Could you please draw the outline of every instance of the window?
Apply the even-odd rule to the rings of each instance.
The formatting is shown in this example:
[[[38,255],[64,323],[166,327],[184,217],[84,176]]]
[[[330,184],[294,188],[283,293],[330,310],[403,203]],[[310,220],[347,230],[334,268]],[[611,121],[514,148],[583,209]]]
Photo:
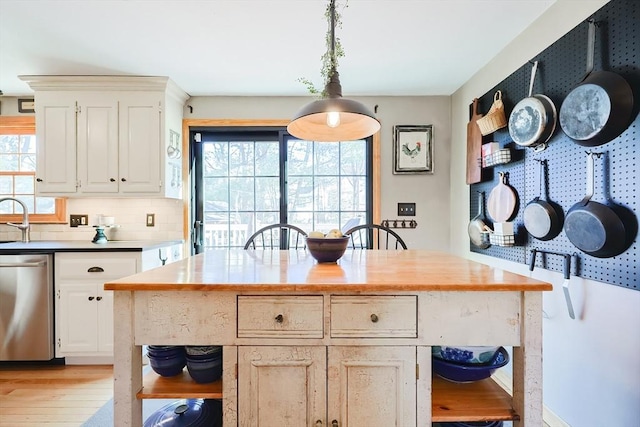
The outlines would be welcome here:
[[[64,199],[48,197],[36,197],[35,191],[36,140],[35,133],[35,117],[0,117],[0,198],[7,197],[14,197],[24,202],[29,212],[29,221],[35,223],[64,223],[66,214],[66,204]],[[0,223],[13,222],[21,222],[22,218],[21,206],[16,203],[2,202],[0,206]]]
[[[191,133],[201,143],[195,143],[196,163],[195,203],[196,219],[202,222],[202,242],[204,249],[226,247],[243,247],[248,237],[263,226],[280,222],[293,224],[307,231],[317,230],[327,232],[334,228],[346,230],[345,226],[371,221],[371,140],[327,143],[297,140],[282,130],[232,130],[204,131]]]

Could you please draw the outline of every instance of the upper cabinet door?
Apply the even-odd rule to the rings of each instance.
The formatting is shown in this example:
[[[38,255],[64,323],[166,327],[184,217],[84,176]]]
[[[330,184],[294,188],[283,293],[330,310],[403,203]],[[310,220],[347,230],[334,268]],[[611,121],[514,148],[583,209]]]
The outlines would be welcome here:
[[[36,93],[36,138],[37,148],[36,159],[37,163],[36,172],[36,192],[40,194],[59,193],[57,194],[75,193],[77,185],[76,173],[76,97],[72,94],[55,92]]]
[[[83,193],[118,193],[118,149],[118,103],[116,97],[111,93],[94,93],[89,96],[79,96],[78,101],[78,113],[77,117],[78,127],[77,146],[79,191]]]
[[[161,139],[163,94],[159,93],[136,93],[120,95],[119,116],[120,127],[119,134],[119,176],[120,193],[159,193],[162,188],[161,165],[161,150],[163,146]]]

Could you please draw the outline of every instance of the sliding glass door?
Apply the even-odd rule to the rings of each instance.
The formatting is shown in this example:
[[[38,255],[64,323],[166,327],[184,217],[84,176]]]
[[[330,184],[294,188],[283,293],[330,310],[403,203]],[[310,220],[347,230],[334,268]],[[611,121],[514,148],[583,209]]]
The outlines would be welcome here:
[[[191,131],[193,182],[194,241],[196,254],[207,249],[241,247],[255,231],[266,225],[277,223],[289,223],[308,231],[316,230],[327,232],[331,229],[345,229],[371,220],[371,140],[329,143],[298,140],[288,135],[284,129],[271,128],[265,129],[230,129],[214,128]]]

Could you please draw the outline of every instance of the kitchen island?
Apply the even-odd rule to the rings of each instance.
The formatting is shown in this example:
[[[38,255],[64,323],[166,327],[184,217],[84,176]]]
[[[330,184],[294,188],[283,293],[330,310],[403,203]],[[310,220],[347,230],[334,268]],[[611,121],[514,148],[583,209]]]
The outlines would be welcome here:
[[[426,426],[432,421],[513,420],[515,426],[539,427],[542,423],[542,292],[553,289],[549,284],[447,254],[419,250],[397,251],[349,251],[335,264],[318,264],[306,251],[271,251],[217,250],[190,257],[167,266],[106,283],[105,290],[113,290],[115,323],[114,418],[116,426],[141,426],[141,398],[223,398],[223,426],[281,425],[294,427],[307,426]],[[488,345],[513,346],[513,398],[489,379],[467,385],[448,382],[431,375],[431,345]],[[193,384],[186,373],[175,378],[147,377],[142,376],[142,345],[223,345],[223,380],[209,384]]]

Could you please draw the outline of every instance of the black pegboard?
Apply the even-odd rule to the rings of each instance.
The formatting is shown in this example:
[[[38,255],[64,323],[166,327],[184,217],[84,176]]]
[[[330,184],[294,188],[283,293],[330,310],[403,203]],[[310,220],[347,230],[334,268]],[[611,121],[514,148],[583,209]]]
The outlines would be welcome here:
[[[491,246],[482,250],[470,244],[471,251],[521,263],[529,263],[531,249],[574,254],[571,274],[640,291],[640,246],[637,235],[629,249],[620,255],[609,258],[597,258],[584,253],[573,246],[563,231],[551,241],[541,241],[530,236],[525,230],[522,216],[525,206],[539,193],[539,160],[547,160],[546,182],[549,199],[562,207],[563,215],[577,202],[583,198],[586,190],[586,151],[605,153],[595,160],[595,192],[592,200],[603,202],[606,198],[631,210],[636,219],[640,218],[640,195],[638,189],[640,182],[640,115],[640,24],[640,3],[635,0],[613,0],[591,16],[597,22],[594,70],[612,71],[624,76],[633,89],[635,102],[632,123],[620,136],[605,144],[591,148],[578,145],[563,133],[559,123],[545,150],[539,152],[513,143],[506,127],[483,138],[483,143],[494,141],[512,150],[512,159],[510,163],[489,168],[485,181],[471,185],[469,214],[472,219],[478,212],[477,191],[485,191],[485,201],[498,180],[498,172],[509,172],[509,184],[517,191],[519,199],[517,213],[513,219],[516,236],[516,247]],[[588,23],[584,21],[530,61],[539,61],[533,93],[543,94],[552,99],[559,113],[563,100],[585,75],[587,58],[587,37]],[[496,90],[502,90],[507,117],[516,103],[528,95],[532,63],[527,63],[481,97],[479,108],[484,113],[490,108]],[[535,267],[562,272],[562,257],[546,257],[539,255]]]

